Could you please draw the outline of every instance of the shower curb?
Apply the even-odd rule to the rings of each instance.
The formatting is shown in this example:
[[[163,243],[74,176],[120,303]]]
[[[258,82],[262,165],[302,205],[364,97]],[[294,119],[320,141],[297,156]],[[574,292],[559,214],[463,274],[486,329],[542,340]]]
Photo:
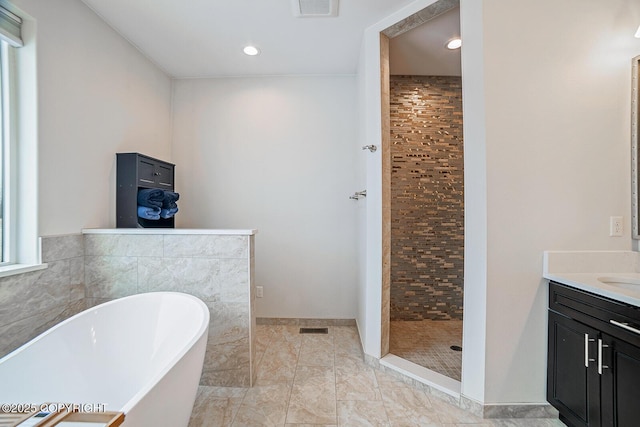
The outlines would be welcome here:
[[[558,411],[549,404],[488,404],[484,405],[454,391],[448,392],[442,391],[435,386],[411,377],[408,375],[393,367],[384,365],[380,359],[374,357],[363,353],[365,364],[377,370],[385,373],[397,379],[402,382],[426,393],[430,396],[437,398],[484,419],[558,419]]]

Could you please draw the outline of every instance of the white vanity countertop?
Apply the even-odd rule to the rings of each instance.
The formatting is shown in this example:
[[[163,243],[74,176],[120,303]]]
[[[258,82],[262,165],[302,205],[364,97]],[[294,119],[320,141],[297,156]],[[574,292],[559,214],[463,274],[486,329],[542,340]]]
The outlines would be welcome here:
[[[599,295],[640,307],[640,284],[616,283],[618,284],[603,283],[616,281],[607,279],[628,279],[632,282],[640,283],[640,252],[632,251],[545,251],[543,258],[543,275],[545,279],[551,280]]]
[[[257,233],[257,229],[192,229],[170,228],[116,228],[112,229],[83,229],[81,234],[127,234],[131,235],[138,234],[165,235],[254,235]]]
[[[640,285],[629,285],[629,288],[622,285],[613,285],[601,282],[598,278],[628,278],[640,280],[640,273],[610,273],[605,272],[601,273],[558,273],[554,274],[546,273],[542,277],[589,292],[640,307]],[[637,286],[637,290],[632,288]]]

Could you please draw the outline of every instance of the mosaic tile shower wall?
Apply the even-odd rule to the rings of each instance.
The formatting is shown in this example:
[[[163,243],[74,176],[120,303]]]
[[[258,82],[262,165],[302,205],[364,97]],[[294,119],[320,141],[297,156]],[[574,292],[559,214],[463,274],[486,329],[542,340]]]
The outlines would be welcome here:
[[[391,98],[391,221],[391,320],[414,320],[431,319],[435,320],[462,319],[463,280],[464,226],[462,103],[461,77],[391,76],[390,84]]]

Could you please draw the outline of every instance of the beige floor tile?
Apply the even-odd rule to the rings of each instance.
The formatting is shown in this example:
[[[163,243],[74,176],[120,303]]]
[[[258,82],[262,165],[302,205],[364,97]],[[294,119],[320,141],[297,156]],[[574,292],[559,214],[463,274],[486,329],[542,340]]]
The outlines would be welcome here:
[[[254,426],[265,427],[282,427],[285,421],[290,390],[289,384],[274,384],[276,385],[258,386],[248,389],[232,425],[234,427],[250,427]]]
[[[439,426],[441,422],[437,413],[433,411],[431,402],[427,395],[422,391],[400,382],[380,382],[382,398],[386,410],[391,422],[396,424],[402,421],[413,423],[424,427]]]
[[[440,420],[443,424],[479,424],[488,423],[488,421],[458,407],[445,402],[439,399],[432,399],[432,406],[437,413]]]
[[[338,425],[348,427],[390,427],[389,420],[385,408],[381,401],[338,401],[337,407],[338,413]]]
[[[361,354],[352,354],[344,353],[340,354],[336,353],[335,358],[336,366],[338,366],[345,370],[349,369],[356,372],[364,370],[368,370],[373,369],[365,363]]]
[[[230,426],[240,407],[242,401],[247,391],[247,388],[213,387],[201,386],[199,388],[190,422],[188,427],[201,427],[216,426],[225,427]]]
[[[373,369],[367,366],[362,362],[351,357],[341,356],[336,356],[336,395],[338,400],[350,400],[381,401],[381,395]]]
[[[293,380],[298,359],[301,343],[301,339],[273,339],[267,347],[263,356],[256,368],[256,385],[264,385],[282,383],[291,383]]]
[[[493,427],[493,424],[487,424],[485,423],[479,424],[473,423],[475,424],[442,424],[442,427]]]
[[[316,366],[334,366],[334,337],[332,333],[324,335],[314,334],[303,335],[302,342],[298,363],[299,365]]]
[[[290,397],[288,410],[286,419],[287,423],[332,424],[336,424],[336,408],[335,375],[333,367],[319,366],[298,366]]]
[[[256,325],[256,337],[255,341],[256,351],[256,359],[253,363],[259,363],[267,348],[272,338],[274,332],[272,328],[270,328],[265,325]]]
[[[559,419],[507,419],[493,420],[483,419],[413,387],[410,380],[404,381],[393,375],[371,367],[364,363],[357,329],[352,326],[330,327],[328,335],[300,335],[298,325],[259,325],[256,329],[257,350],[264,355],[257,362],[258,383],[252,388],[200,387],[190,422],[189,427],[333,427],[342,426],[435,427],[563,427]],[[444,357],[438,356],[443,363],[448,363]]]
[[[441,424],[435,424],[431,423],[426,426],[419,424],[412,420],[406,419],[393,419],[391,420],[390,421],[390,427],[441,427]]]
[[[285,424],[285,427],[339,427],[335,424]]]
[[[362,350],[358,333],[356,327],[350,326],[345,326],[341,327],[333,327],[335,351],[336,355],[357,355],[362,356]]]

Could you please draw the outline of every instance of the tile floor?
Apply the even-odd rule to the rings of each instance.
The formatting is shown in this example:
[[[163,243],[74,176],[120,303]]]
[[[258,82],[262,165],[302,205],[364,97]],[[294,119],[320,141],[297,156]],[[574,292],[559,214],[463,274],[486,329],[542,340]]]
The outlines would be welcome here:
[[[429,369],[447,376],[458,381],[461,379],[462,352],[453,350],[449,347],[453,345],[462,346],[462,320],[421,320],[417,321],[390,321],[390,353]]]
[[[257,384],[251,388],[200,387],[189,427],[255,426],[260,427],[276,426],[283,427],[325,426],[448,427],[547,427],[563,425],[556,419],[498,420],[484,420],[401,382],[390,375],[374,369],[364,364],[356,327],[342,326],[331,326],[327,335],[300,335],[298,326],[277,326],[257,325]]]

